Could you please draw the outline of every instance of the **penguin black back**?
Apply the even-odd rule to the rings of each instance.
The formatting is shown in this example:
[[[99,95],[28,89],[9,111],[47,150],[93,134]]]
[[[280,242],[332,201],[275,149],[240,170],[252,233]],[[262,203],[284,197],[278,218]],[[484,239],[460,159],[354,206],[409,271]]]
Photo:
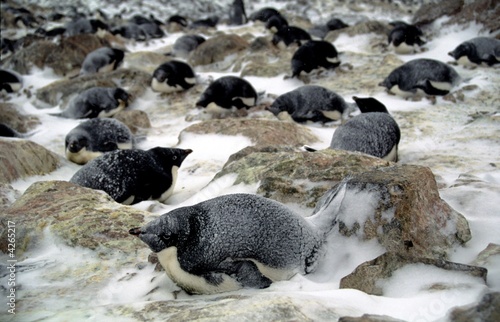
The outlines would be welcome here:
[[[313,70],[322,67],[327,69],[331,69],[339,66],[340,62],[336,48],[330,42],[311,40],[299,47],[294,54],[291,61],[292,77],[298,77],[302,72],[309,73]]]

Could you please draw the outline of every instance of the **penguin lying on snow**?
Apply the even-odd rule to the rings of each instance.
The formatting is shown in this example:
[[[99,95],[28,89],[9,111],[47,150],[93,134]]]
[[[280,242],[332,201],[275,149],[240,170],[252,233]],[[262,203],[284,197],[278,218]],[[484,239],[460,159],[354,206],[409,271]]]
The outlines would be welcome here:
[[[103,47],[95,50],[91,52],[86,56],[84,60],[80,71],[80,75],[84,75],[91,74],[107,72],[117,69],[122,62],[124,57],[124,51],[119,49],[111,48],[107,47]]]
[[[426,43],[421,38],[423,35],[421,29],[416,26],[408,24],[404,22],[400,21],[396,21],[390,23],[393,27],[388,37],[388,41],[389,45],[393,47],[396,53],[403,54],[410,54],[416,52],[420,47]]]
[[[315,85],[305,85],[281,95],[276,99],[268,109],[270,111],[281,120],[287,120],[292,119],[296,122],[304,122],[308,121],[317,122],[329,122],[341,119],[346,119],[352,111],[354,113],[355,107],[351,104],[347,103],[341,96],[326,88]]]
[[[397,162],[398,158],[398,145],[400,141],[401,134],[399,126],[389,113],[386,107],[380,102],[373,98],[364,98],[352,97],[355,101],[362,113],[354,117],[338,127],[335,131],[332,137],[330,148],[334,149],[360,152],[381,158],[385,160]]]
[[[449,53],[448,54],[458,61],[458,63],[468,66],[481,65],[483,62],[489,66],[500,63],[500,40],[498,39],[487,37],[477,37],[462,43]]]
[[[292,77],[297,77],[304,73],[309,73],[314,70],[322,67],[326,69],[330,69],[338,67],[340,65],[340,61],[338,57],[338,53],[334,45],[329,42],[311,40],[299,47],[291,58]]]
[[[411,96],[421,91],[428,95],[445,95],[449,93],[452,88],[460,82],[460,78],[456,71],[450,66],[437,60],[429,59],[414,59],[393,70],[385,80],[378,85],[386,87],[389,92],[405,97]]]
[[[159,261],[170,278],[189,294],[211,294],[237,290],[243,288],[265,288],[275,281],[290,279],[295,273],[306,274],[314,272],[325,252],[324,247],[326,236],[334,226],[345,191],[345,184],[339,186],[322,208],[310,217],[304,218],[276,201],[252,194],[234,194],[220,196],[192,206],[178,208],[161,216],[142,227],[129,229],[130,234],[137,236],[158,254]]]
[[[61,113],[52,115],[75,119],[85,118],[106,117],[110,117],[126,107],[128,105],[129,95],[126,91],[120,88],[93,87],[82,92],[72,99],[66,109]]]
[[[1,69],[0,70],[0,77],[1,81],[0,86],[0,91],[4,91],[8,93],[11,93],[19,91],[22,88],[23,84],[23,79],[21,75],[11,70]]]
[[[84,164],[106,152],[113,151],[119,149],[132,149],[134,146],[134,137],[128,127],[118,120],[109,118],[95,118],[83,122],[69,132],[65,138],[65,153],[68,160],[78,164]]]
[[[193,69],[186,63],[179,61],[172,60],[162,64],[153,72],[153,76],[151,86],[154,91],[168,93],[186,90],[192,87],[196,84],[196,78]]]
[[[256,105],[257,99],[257,93],[251,84],[242,78],[234,76],[224,76],[216,80],[209,85],[202,94],[196,105],[204,108],[209,112],[219,113],[222,112],[224,113],[235,108],[238,109],[246,108],[247,109]]]
[[[134,204],[146,200],[158,200],[162,202],[171,196],[176,182],[178,170],[184,160],[193,150],[157,147],[146,151],[140,150],[118,150],[106,153],[90,161],[74,174],[70,181],[81,186],[98,190],[102,190],[108,194],[117,202],[124,204]]]

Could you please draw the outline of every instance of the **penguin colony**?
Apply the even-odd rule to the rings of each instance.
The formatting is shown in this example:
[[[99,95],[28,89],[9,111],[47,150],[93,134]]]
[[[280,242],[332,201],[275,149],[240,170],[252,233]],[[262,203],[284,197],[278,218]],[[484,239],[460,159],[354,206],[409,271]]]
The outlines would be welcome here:
[[[318,222],[331,222],[331,226],[319,227],[311,220],[306,220],[279,203],[251,194],[237,194],[217,197],[195,205],[176,209],[140,227],[129,229],[130,234],[138,237],[158,254],[160,262],[171,279],[188,293],[205,294],[236,290],[243,287],[266,288],[274,281],[287,279],[297,273],[306,274],[313,272],[321,259],[325,235],[334,223],[334,218],[320,218]],[[341,60],[334,44],[325,40],[328,32],[350,27],[336,16],[307,30],[290,24],[285,14],[271,7],[262,8],[247,16],[244,1],[235,0],[230,7],[228,21],[215,16],[195,19],[174,14],[168,17],[134,15],[127,19],[114,19],[97,10],[96,15],[88,17],[77,12],[76,8],[63,14],[56,13],[45,19],[60,25],[47,29],[39,17],[25,9],[7,6],[4,10],[15,17],[16,25],[34,29],[34,35],[53,41],[74,35],[108,33],[126,41],[145,41],[162,38],[169,32],[184,32],[172,45],[171,60],[158,66],[152,73],[149,87],[159,95],[172,95],[205,85],[195,106],[215,115],[223,115],[225,111],[255,108],[259,103],[259,95],[249,81],[240,76],[222,76],[207,85],[198,83],[196,72],[186,61],[191,53],[207,39],[202,30],[216,27],[222,21],[231,25],[260,24],[269,34],[270,42],[276,49],[294,51],[290,63],[290,76],[301,81],[305,77],[334,77],[335,70],[341,66]],[[67,134],[64,144],[66,157],[72,162],[82,165],[69,181],[83,186],[105,191],[116,201],[126,205],[148,200],[166,201],[173,193],[178,176],[178,169],[193,150],[164,147],[141,150],[128,126],[111,117],[134,102],[126,88],[95,86],[77,93],[62,112],[52,116],[84,120]],[[300,123],[315,122],[322,124],[343,121],[333,132],[330,148],[359,152],[396,162],[401,133],[397,123],[383,103],[373,98],[353,97],[354,103],[348,102],[332,89],[306,84],[277,97],[266,109],[280,120]],[[444,62],[431,59],[414,59],[393,70],[379,85],[389,92],[406,98],[417,95],[446,95],[461,83],[461,78],[454,68]],[[500,40],[486,37],[477,37],[458,44],[449,54],[458,64],[491,66],[500,63]],[[388,49],[397,54],[415,53],[425,49],[425,31],[420,27],[401,21],[392,21],[387,40]],[[87,77],[99,73],[108,73],[121,67],[127,54],[124,49],[104,46],[87,54],[76,77]],[[8,96],[23,88],[23,77],[16,71],[1,67],[1,91]],[[24,40],[2,37],[1,50],[2,60],[22,49]],[[0,123],[0,136],[26,139],[32,134],[20,133],[8,124]],[[343,185],[339,184],[334,196],[342,194]],[[241,230],[246,227],[264,227],[259,230]],[[362,114],[351,117],[358,109]],[[336,198],[330,202],[335,207]]]

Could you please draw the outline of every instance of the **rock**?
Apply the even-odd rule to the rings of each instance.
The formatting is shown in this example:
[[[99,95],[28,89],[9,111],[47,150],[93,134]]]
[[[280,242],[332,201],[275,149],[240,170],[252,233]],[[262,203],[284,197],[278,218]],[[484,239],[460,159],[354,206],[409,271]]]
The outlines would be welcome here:
[[[122,110],[113,116],[113,117],[128,126],[132,133],[136,135],[139,134],[144,134],[145,130],[151,128],[151,123],[147,113],[143,111],[139,110]]]
[[[378,282],[384,279],[390,278],[398,269],[410,264],[421,264],[434,266],[446,270],[463,272],[469,275],[482,278],[486,281],[487,270],[481,267],[473,266],[450,262],[445,260],[410,256],[400,254],[392,252],[388,252],[372,260],[364,263],[360,265],[350,274],[341,279],[340,284],[340,288],[351,288],[359,290],[372,295],[383,295],[383,291]]]
[[[389,316],[383,315],[379,315],[365,314],[360,317],[342,317],[337,321],[340,322],[404,322],[404,320],[396,319]]]
[[[62,158],[38,144],[28,140],[0,138],[0,183],[9,183],[18,179],[36,175],[43,175],[51,172],[58,168],[61,164]]]
[[[223,34],[221,35],[217,35],[208,39],[197,47],[191,54],[188,61],[192,66],[205,65],[211,64],[216,62],[223,61],[226,57],[240,52],[247,49],[249,47],[249,43],[240,36],[233,34],[229,34],[227,35]]]
[[[14,202],[6,211],[1,220],[1,224],[4,228],[7,220],[16,221],[16,257],[21,258],[23,252],[36,246],[44,234],[44,229],[48,228],[67,245],[73,247],[77,246],[99,251],[101,257],[111,256],[118,251],[123,252],[122,260],[136,261],[134,251],[145,248],[137,238],[132,238],[127,231],[132,227],[141,226],[148,213],[130,207],[122,206],[116,203],[104,192],[81,187],[65,181],[40,181],[30,186],[21,197]],[[7,230],[0,229],[1,234],[0,249],[4,254],[6,250]]]
[[[226,119],[213,119],[194,124],[188,127],[181,132],[179,140],[182,140],[183,133],[210,134],[232,135],[230,136],[240,135],[247,136],[256,146],[270,146],[277,145],[300,146],[317,142],[318,138],[306,127],[301,125],[289,122],[283,122],[276,120],[237,118],[228,118]]]
[[[339,29],[331,31],[326,35],[324,40],[330,42],[334,42],[341,34],[346,33],[351,37],[359,35],[373,33],[386,36],[390,33],[391,27],[387,24],[379,21],[371,20],[367,21],[361,22],[353,26],[347,27],[348,28]]]
[[[1,102],[0,105],[0,116],[1,122],[11,127],[17,131],[21,133],[25,133],[33,129],[41,123],[38,117],[33,115],[27,115],[21,112],[20,113],[21,107],[11,103],[5,103]]]
[[[61,107],[65,106],[73,96],[82,91],[89,88],[98,86],[107,87],[123,87],[131,96],[129,102],[129,106],[133,102],[135,98],[140,97],[149,87],[151,79],[151,75],[143,71],[131,69],[119,69],[112,72],[81,76],[76,78],[57,81],[37,90],[36,95],[38,102],[35,102],[38,108],[51,107],[55,106],[63,102]]]
[[[496,292],[490,293],[484,295],[478,304],[461,307],[453,309],[448,315],[448,321],[453,322],[465,322],[474,321],[493,322],[500,321],[500,292]]]
[[[240,77],[248,76],[269,77],[274,77],[281,74],[291,74],[291,61],[293,53],[292,51],[282,50],[281,51],[273,52],[264,51],[243,56],[237,61],[234,67],[235,72],[241,70]],[[262,66],[266,66],[266,68],[262,68]]]
[[[441,259],[446,259],[450,250],[457,246],[462,245],[471,239],[471,234],[467,220],[459,213],[453,209],[440,197],[434,176],[429,168],[415,165],[395,165],[387,167],[368,169],[350,174],[347,184],[347,190],[342,206],[344,210],[337,217],[338,229],[335,228],[334,233],[349,237],[353,236],[363,240],[370,240],[374,238],[388,251],[407,256]],[[323,206],[321,200],[316,208]],[[322,199],[329,198],[327,193]],[[362,204],[355,201],[363,200]]]
[[[428,24],[443,16],[451,16],[459,12],[463,6],[464,2],[463,0],[444,0],[442,1],[423,4],[417,12],[414,15],[412,23],[417,25],[421,25]]]
[[[45,68],[45,67],[52,68],[57,75],[64,76],[69,76],[78,74],[82,63],[88,53],[98,48],[105,46],[109,46],[108,42],[92,34],[81,34],[61,39],[58,44],[44,40],[38,41],[14,53],[12,56],[8,57],[4,65],[22,74],[29,74],[32,67]]]
[[[2,212],[13,203],[16,199],[20,197],[20,193],[14,189],[11,185],[3,183],[0,183],[0,211]]]
[[[499,256],[500,254],[500,245],[492,243],[490,243],[484,250],[479,253],[477,257],[471,264],[471,265],[484,266],[488,264],[494,256]]]
[[[381,159],[358,153],[352,153],[345,151],[337,151],[329,149],[315,152],[316,153],[298,151],[290,147],[272,146],[248,147],[230,157],[228,161],[214,179],[215,180],[228,174],[238,174],[234,184],[244,183],[249,184],[259,183],[257,193],[266,197],[285,203],[293,203],[306,207],[313,208],[320,197],[335,184],[351,173],[362,172],[372,168],[387,167],[390,163]]]
[[[168,61],[172,60],[172,58],[160,53],[140,51],[141,52],[126,53],[123,64],[124,68],[137,69],[152,75],[155,69],[160,65]]]

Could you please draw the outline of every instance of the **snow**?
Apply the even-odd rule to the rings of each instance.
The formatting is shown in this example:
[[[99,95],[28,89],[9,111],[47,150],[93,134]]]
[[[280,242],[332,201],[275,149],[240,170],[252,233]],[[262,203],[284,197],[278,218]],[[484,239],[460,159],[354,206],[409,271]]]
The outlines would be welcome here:
[[[343,237],[329,238],[327,256],[315,273],[306,276],[296,275],[291,280],[275,283],[265,290],[242,290],[241,294],[278,294],[300,299],[314,299],[344,315],[381,314],[410,321],[432,321],[443,320],[450,308],[475,302],[487,291],[500,291],[500,255],[496,257],[485,267],[489,268],[487,285],[480,279],[423,265],[408,265],[380,284],[385,292],[385,296],[372,296],[356,290],[338,288],[340,279],[351,272],[361,263],[381,255],[385,251],[377,242]],[[486,146],[492,141],[447,140],[460,135],[469,128],[461,120],[468,117],[458,111],[436,120],[435,124],[418,124],[412,131],[412,138],[403,138],[400,147],[400,164],[410,164],[426,153],[445,153],[452,150],[459,157],[475,158],[469,169],[474,175],[491,184],[491,188],[475,188],[468,186],[444,188],[440,191],[442,198],[468,219],[473,238],[463,247],[457,248],[451,255],[450,261],[469,263],[490,243],[500,244],[500,170],[487,164],[499,162],[499,146]],[[112,261],[104,263],[109,279],[90,292],[70,294],[62,301],[55,295],[58,285],[72,285],[78,275],[78,267],[84,265],[97,265],[100,261],[96,254],[88,249],[68,247],[56,239],[47,230],[43,242],[38,249],[28,251],[22,265],[37,263],[58,271],[67,271],[67,280],[52,280],[49,270],[34,269],[18,273],[26,289],[48,288],[46,311],[39,310],[39,317],[48,316],[57,311],[67,311],[68,319],[75,321],[85,318],[70,310],[88,308],[88,303],[93,300],[103,306],[110,304],[129,304],[137,309],[146,301],[174,300],[172,291],[179,289],[164,273],[155,272],[151,263],[140,269],[133,267],[114,267]],[[146,140],[139,144],[139,148],[146,149],[156,146],[170,146],[193,149],[180,168],[178,181],[173,195],[164,205],[149,200],[133,206],[139,209],[148,210],[158,215],[178,207],[194,204],[223,194],[243,192],[256,193],[257,185],[234,185],[236,176],[228,175],[212,181],[213,177],[222,167],[230,155],[251,144],[250,140],[242,136],[184,134],[178,145],[178,133],[190,124],[182,117],[175,118],[153,119],[153,130]],[[21,106],[25,113],[38,115],[42,122],[32,140],[63,156],[65,135],[81,121],[57,118],[48,114],[60,111],[59,107],[38,110],[34,105],[34,97],[14,96],[10,101]],[[413,55],[398,56],[405,61],[417,58],[432,58],[446,62],[452,59],[446,54],[462,41],[481,35],[479,25],[439,27],[446,19],[439,19],[432,27],[434,38],[427,43],[427,51]],[[298,79],[283,79],[284,74],[269,78],[245,77],[258,92],[279,95],[303,85]],[[381,91],[373,96],[384,102],[397,119],[399,113],[433,108],[426,99],[418,102],[406,101]],[[64,161],[63,166],[48,175],[32,177],[15,181],[11,185],[22,193],[33,183],[42,180],[68,180],[80,167]],[[34,68],[31,74],[24,76],[24,86],[34,91],[60,78],[51,71]],[[367,52],[370,35],[351,37],[343,35],[334,42],[339,51]],[[492,87],[490,74],[496,71],[480,69],[474,72],[460,67],[455,67],[465,80],[464,85],[475,84],[482,88]],[[174,33],[163,39],[150,41],[147,46],[139,42],[127,45],[128,51],[156,50],[172,44],[182,33]],[[308,126],[321,140],[312,147],[320,149],[329,145],[333,129],[316,125]],[[446,168],[436,165],[432,168],[449,186],[465,169]],[[131,108],[146,110],[158,100],[157,93],[148,90]],[[345,223],[349,225],[371,215],[371,203],[359,203],[359,211]],[[352,194],[345,197],[345,203],[359,198],[370,201],[377,196],[365,193],[361,196]],[[230,73],[197,72],[202,79],[217,78]],[[102,320],[105,314],[101,308],[96,308],[91,315],[96,320]],[[435,282],[453,286],[440,290],[428,290]],[[487,134],[498,133],[499,125],[486,124]],[[178,299],[191,299],[189,295],[180,292]],[[262,2],[254,7],[270,6],[274,3]],[[431,134],[425,133],[428,126],[434,128]],[[305,312],[315,309],[304,305]],[[122,4],[113,10],[118,11],[124,8]],[[473,91],[466,94],[474,96],[479,91]],[[159,291],[148,294],[156,286]],[[145,262],[146,258],[138,258],[138,262]],[[455,108],[450,101],[449,109]],[[0,262],[5,262],[3,254]],[[283,5],[278,1],[277,8]],[[374,15],[384,14],[376,11]]]

